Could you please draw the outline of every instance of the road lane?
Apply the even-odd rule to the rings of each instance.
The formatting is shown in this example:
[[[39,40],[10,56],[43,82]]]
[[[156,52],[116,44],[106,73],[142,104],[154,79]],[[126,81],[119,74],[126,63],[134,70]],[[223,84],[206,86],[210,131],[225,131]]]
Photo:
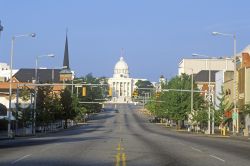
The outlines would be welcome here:
[[[88,125],[58,133],[51,134],[47,136],[39,138],[19,139],[19,140],[0,142],[0,165],[74,165],[78,166],[83,165],[106,165],[125,166],[136,165],[179,166],[186,165],[195,166],[206,165],[210,166],[225,165],[231,165],[248,166],[250,162],[250,146],[248,142],[238,141],[227,139],[202,137],[188,134],[181,134],[171,131],[161,126],[155,124],[149,123],[148,118],[144,115],[137,111],[137,106],[126,104],[117,104],[117,108],[119,112],[114,111],[114,105],[107,105],[105,111],[96,116]]]

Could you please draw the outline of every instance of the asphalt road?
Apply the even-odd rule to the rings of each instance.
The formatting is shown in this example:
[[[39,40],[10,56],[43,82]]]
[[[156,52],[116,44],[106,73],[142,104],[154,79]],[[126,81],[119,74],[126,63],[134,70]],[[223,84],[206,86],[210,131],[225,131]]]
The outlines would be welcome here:
[[[65,165],[78,166],[82,165],[93,166],[97,165],[104,166],[127,166],[180,166],[184,165],[189,166],[218,166],[222,165],[231,166],[250,166],[250,143],[245,141],[241,141],[224,138],[213,138],[188,134],[183,134],[171,131],[162,126],[150,123],[146,116],[137,111],[137,107],[129,104],[117,105],[118,112],[114,111],[113,106],[109,105],[104,111],[98,115],[87,125],[74,129],[52,134],[39,138],[33,138],[19,139],[11,141],[0,141],[0,165],[13,165],[48,166]]]

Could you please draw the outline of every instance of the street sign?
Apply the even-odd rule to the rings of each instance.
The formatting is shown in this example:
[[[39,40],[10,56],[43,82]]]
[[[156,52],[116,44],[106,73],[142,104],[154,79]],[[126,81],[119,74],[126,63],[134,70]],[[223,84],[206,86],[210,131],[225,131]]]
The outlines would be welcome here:
[[[77,84],[76,83],[75,87],[79,88],[83,86],[81,84]]]
[[[234,120],[238,119],[238,114],[235,112],[233,112],[232,119]]]

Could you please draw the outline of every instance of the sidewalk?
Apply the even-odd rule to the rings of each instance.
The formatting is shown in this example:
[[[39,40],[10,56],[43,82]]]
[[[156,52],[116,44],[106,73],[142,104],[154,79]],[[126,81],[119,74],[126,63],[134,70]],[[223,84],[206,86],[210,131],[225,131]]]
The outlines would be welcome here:
[[[244,136],[240,134],[234,135],[232,134],[234,133],[230,133],[224,136],[222,135],[219,134],[221,133],[216,133],[212,135],[205,134],[200,132],[199,133],[193,132],[191,132],[186,129],[180,129],[178,130],[174,127],[165,126],[165,123],[156,123],[154,124],[161,125],[172,131],[184,134],[190,134],[196,136],[205,137],[222,138],[227,139],[231,139],[245,141],[250,142],[250,136]],[[150,118],[151,114],[150,112],[145,109],[138,109],[138,112],[144,115],[149,118]]]
[[[225,136],[218,133],[216,133],[212,135],[210,135],[202,133],[191,132],[185,129],[182,129],[178,130],[174,128],[168,127],[167,127],[169,130],[174,131],[180,133],[186,134],[190,134],[195,136],[206,137],[218,138],[231,139],[235,140],[248,141],[250,142],[250,136],[244,136],[240,134],[234,135],[231,133],[230,133],[226,135]]]
[[[7,131],[4,133],[1,132],[0,135],[0,141],[5,140],[21,139],[24,138],[32,138],[39,137],[48,136],[50,134],[57,133],[69,130],[72,130],[76,128],[80,127],[84,125],[86,125],[89,123],[77,123],[79,124],[66,128],[68,129],[61,129],[54,131],[47,132],[41,133],[36,133],[36,135],[32,135],[18,136],[14,136],[16,137],[12,139],[8,138]]]

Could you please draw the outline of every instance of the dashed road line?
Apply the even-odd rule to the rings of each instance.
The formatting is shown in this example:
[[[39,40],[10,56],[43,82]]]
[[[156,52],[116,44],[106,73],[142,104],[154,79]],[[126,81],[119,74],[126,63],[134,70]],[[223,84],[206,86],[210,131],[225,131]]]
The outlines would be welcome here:
[[[13,164],[14,164],[22,160],[31,156],[33,154],[28,154],[30,155],[26,155],[10,163]]]
[[[190,148],[196,151],[201,152],[203,152],[201,150],[194,147],[192,147]]]
[[[211,157],[223,162],[225,162],[225,160],[218,157],[214,155],[208,155]]]

